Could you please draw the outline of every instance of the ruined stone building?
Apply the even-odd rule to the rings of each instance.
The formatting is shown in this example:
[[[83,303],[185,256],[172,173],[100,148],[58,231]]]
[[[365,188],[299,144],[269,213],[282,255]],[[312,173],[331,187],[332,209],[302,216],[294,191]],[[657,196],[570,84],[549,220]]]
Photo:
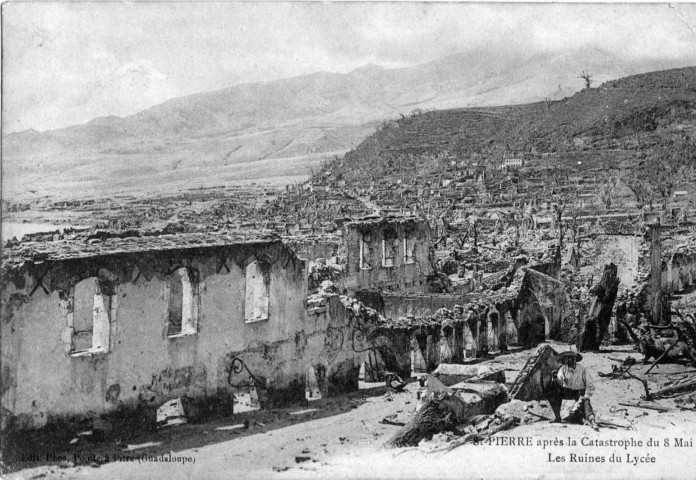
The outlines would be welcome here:
[[[485,280],[486,290],[468,293],[430,293],[427,279],[435,273],[429,223],[417,217],[370,217],[346,222],[339,233],[281,237],[245,228],[230,232],[147,236],[86,238],[48,242],[24,242],[3,253],[1,345],[3,422],[22,428],[39,427],[56,419],[110,415],[118,411],[142,409],[149,411],[173,398],[186,397],[204,412],[235,412],[241,407],[260,408],[319,398],[358,388],[358,378],[381,380],[388,370],[403,375],[428,371],[443,363],[465,362],[513,347],[531,347],[550,339],[571,341],[577,329],[575,314],[562,282],[547,273],[546,264],[518,259],[497,265]],[[637,278],[644,279],[659,257],[659,249],[649,248],[651,235],[637,229],[627,241],[610,237],[624,233],[607,231],[605,243]]]
[[[35,428],[60,418],[93,417],[124,409],[154,408],[175,397],[189,397],[204,411],[233,410],[234,400],[246,396],[248,404],[267,406],[305,398],[307,377],[319,388],[315,396],[351,388],[356,383],[361,354],[351,347],[350,337],[357,323],[336,294],[327,294],[308,310],[306,264],[275,235],[252,232],[229,234],[190,234],[25,244],[5,254],[2,273],[2,410],[4,423],[12,422],[18,428]]]
[[[344,224],[343,238],[346,249],[346,265],[343,285],[350,295],[361,290],[408,291],[424,291],[426,277],[433,273],[433,260],[430,250],[431,232],[427,221],[414,217],[376,217],[357,220]]]

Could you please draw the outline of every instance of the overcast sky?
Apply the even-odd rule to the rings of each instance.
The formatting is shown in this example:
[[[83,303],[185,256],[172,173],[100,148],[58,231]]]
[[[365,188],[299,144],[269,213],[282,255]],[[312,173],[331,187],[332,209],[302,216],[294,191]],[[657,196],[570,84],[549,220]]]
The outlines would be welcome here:
[[[661,58],[682,62],[696,60],[696,5],[610,4],[606,5],[532,4],[316,3],[116,3],[3,3],[3,130],[7,132],[29,129],[46,130],[88,121],[97,116],[114,115],[125,116],[174,97],[228,87],[240,83],[270,80],[319,71],[346,72],[370,62],[389,67],[414,65],[454,53],[491,47],[528,53],[557,51],[587,46],[610,50],[630,60]]]

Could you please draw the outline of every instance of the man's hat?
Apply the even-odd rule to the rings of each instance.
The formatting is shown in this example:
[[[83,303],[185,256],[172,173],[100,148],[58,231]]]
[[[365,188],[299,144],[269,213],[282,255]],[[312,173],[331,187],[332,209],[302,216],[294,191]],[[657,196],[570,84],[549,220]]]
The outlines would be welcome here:
[[[583,357],[582,356],[582,355],[577,352],[568,350],[570,351],[565,351],[561,353],[556,357],[557,361],[562,362],[569,358],[573,358],[574,357],[577,361],[581,361]]]

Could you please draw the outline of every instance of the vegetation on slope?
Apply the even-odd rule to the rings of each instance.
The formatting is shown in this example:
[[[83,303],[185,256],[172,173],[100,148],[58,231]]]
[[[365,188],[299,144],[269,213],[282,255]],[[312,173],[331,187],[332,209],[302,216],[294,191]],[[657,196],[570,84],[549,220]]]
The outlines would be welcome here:
[[[632,156],[636,168],[624,173],[625,180],[646,202],[654,197],[669,195],[679,179],[688,179],[696,166],[696,66],[637,75],[605,83],[597,88],[586,89],[567,99],[504,107],[457,109],[422,113],[417,111],[396,121],[384,122],[376,132],[347,154],[324,165],[324,170],[335,170],[338,176],[357,185],[383,176],[405,180],[443,171],[453,161],[469,160],[473,163],[498,162],[505,158],[555,153],[566,157],[596,155]]]

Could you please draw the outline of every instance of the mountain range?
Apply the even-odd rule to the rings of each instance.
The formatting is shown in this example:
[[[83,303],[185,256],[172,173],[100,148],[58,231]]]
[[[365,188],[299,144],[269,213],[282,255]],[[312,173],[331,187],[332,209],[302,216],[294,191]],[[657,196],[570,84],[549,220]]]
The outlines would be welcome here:
[[[31,130],[3,135],[3,197],[8,200],[39,197],[62,198],[93,196],[123,192],[134,194],[166,192],[252,181],[283,183],[301,180],[325,158],[345,153],[374,131],[384,120],[408,114],[416,109],[429,110],[476,106],[488,106],[562,99],[582,89],[585,83],[578,75],[583,71],[591,72],[595,84],[627,75],[682,65],[660,60],[636,63],[622,61],[618,56],[603,50],[586,48],[565,52],[525,57],[490,51],[456,54],[412,67],[388,69],[375,65],[367,65],[345,74],[321,72],[287,79],[238,85],[222,90],[172,99],[128,117],[99,117],[85,124],[42,132]]]

